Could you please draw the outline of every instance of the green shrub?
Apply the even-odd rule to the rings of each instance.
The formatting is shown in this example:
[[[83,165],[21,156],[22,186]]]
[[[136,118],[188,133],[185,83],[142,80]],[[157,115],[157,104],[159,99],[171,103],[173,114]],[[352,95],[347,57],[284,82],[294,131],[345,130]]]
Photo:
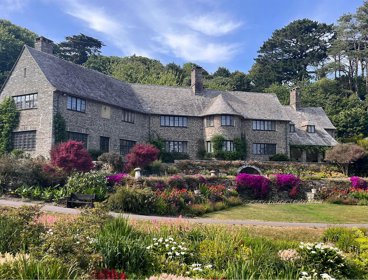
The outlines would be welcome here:
[[[110,196],[108,200],[108,205],[111,210],[141,214],[167,214],[168,205],[151,190],[152,189],[146,188],[142,189],[136,188],[126,187],[118,187],[115,193]]]
[[[22,251],[28,251],[31,246],[38,246],[41,242],[40,236],[44,231],[44,227],[34,221],[40,216],[40,212],[38,207],[25,207],[25,206],[18,209],[12,209],[14,208],[6,209],[0,209],[0,252],[6,253],[4,252],[14,253]]]
[[[94,149],[89,149],[88,152],[94,161],[95,161],[99,158],[98,157],[102,155],[103,153],[102,151]]]
[[[122,170],[123,168],[124,162],[123,164],[123,159],[119,154],[115,153],[104,153],[98,157],[98,160],[108,165],[109,165],[110,171],[113,172],[118,172]]]
[[[99,172],[93,171],[85,173],[75,173],[69,177],[65,187],[66,187],[68,194],[74,193],[87,194],[95,194],[97,200],[103,200],[106,198],[108,189],[107,186],[107,180],[105,174]]]
[[[128,274],[132,273],[144,275],[148,275],[152,268],[152,257],[148,251],[145,236],[135,231],[128,223],[126,219],[121,218],[117,218],[108,222],[107,222],[98,234],[95,246],[97,250],[103,257],[104,266],[108,268],[113,268],[121,270]]]
[[[269,160],[272,161],[290,161],[289,157],[285,154],[276,154],[272,156],[270,156]]]
[[[2,264],[0,263],[0,279],[79,279],[80,275],[76,267],[72,265],[68,265],[64,264],[61,260],[55,258],[51,258],[47,256],[40,260],[30,257],[23,255],[17,255],[10,260]]]

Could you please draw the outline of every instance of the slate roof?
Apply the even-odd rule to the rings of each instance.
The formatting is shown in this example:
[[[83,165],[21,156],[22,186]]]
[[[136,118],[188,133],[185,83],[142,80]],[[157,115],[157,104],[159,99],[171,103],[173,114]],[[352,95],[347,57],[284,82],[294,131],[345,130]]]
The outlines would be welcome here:
[[[297,110],[293,109],[291,106],[283,106],[287,114],[292,121],[295,125],[295,133],[289,133],[290,139],[290,145],[304,145],[327,146],[334,146],[339,143],[325,130],[327,129],[336,129],[331,122],[324,111],[321,107],[311,107],[301,108]],[[315,133],[308,133],[306,130],[306,125],[315,125]]]

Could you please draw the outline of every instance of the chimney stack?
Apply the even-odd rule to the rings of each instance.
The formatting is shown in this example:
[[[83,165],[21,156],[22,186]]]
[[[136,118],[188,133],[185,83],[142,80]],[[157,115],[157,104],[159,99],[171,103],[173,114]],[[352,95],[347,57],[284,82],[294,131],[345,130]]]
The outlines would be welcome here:
[[[300,98],[299,87],[294,87],[290,92],[290,106],[295,109],[293,110],[298,110],[300,107],[301,103]]]
[[[196,66],[192,68],[191,75],[191,88],[193,93],[195,94],[200,93],[203,89],[202,70],[204,70],[200,67]]]
[[[53,41],[42,36],[37,38],[36,37],[35,45],[35,49],[49,54],[53,54],[53,49],[54,45]]]

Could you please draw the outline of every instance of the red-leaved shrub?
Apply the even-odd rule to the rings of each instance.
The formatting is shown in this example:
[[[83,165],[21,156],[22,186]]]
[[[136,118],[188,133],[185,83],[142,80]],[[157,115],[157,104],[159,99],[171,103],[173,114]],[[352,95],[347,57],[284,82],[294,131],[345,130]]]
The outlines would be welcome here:
[[[264,199],[268,197],[270,190],[270,180],[263,176],[259,175],[254,175],[242,173],[236,176],[236,189],[240,195],[249,195],[253,198],[258,199]]]
[[[139,167],[143,169],[154,161],[158,159],[158,157],[160,150],[154,146],[150,144],[136,144],[130,151],[130,153],[126,156],[127,162],[125,165],[125,170],[129,172],[135,168]]]
[[[91,157],[88,152],[84,147],[82,142],[79,142],[71,140],[66,142],[59,144],[52,148],[50,152],[51,162],[52,165],[63,169],[65,172],[70,173],[73,171],[86,172],[90,171],[94,166]]]
[[[108,280],[117,279],[127,279],[127,276],[122,272],[118,272],[114,269],[102,269],[102,270],[95,272],[93,276],[96,279],[104,279]]]

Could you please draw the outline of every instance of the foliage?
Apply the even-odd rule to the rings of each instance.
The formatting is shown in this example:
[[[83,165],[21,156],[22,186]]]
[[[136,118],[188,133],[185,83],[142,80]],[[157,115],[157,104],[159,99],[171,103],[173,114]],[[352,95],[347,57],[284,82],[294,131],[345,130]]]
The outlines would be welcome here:
[[[4,19],[0,19],[0,43],[1,47],[0,52],[0,88],[4,82],[6,78],[9,74],[21,51],[24,45],[27,45],[33,47],[35,39],[37,35],[31,31],[25,28],[12,24],[11,22]]]
[[[19,112],[17,111],[15,103],[12,98],[8,97],[1,102],[0,107],[0,155],[10,152],[12,149],[12,133],[14,129],[18,126],[19,122]]]
[[[51,160],[51,164],[57,167],[62,168],[65,172],[70,173],[74,171],[86,172],[90,171],[93,167],[92,159],[87,150],[84,148],[83,143],[75,141],[70,140],[70,141],[59,144],[53,147],[50,153]]]
[[[276,154],[272,156],[270,156],[269,160],[272,161],[290,161],[289,157],[285,154]]]
[[[123,159],[119,154],[115,153],[104,153],[98,157],[98,160],[110,166],[111,171],[121,171],[121,170],[123,167]]]
[[[101,201],[105,199],[107,195],[107,179],[105,174],[99,172],[92,171],[84,173],[75,173],[68,177],[67,182],[65,186],[68,194],[74,193],[85,194],[95,194],[97,200]]]
[[[145,236],[135,231],[128,223],[126,219],[120,218],[116,218],[106,223],[99,232],[96,238],[95,246],[97,250],[103,257],[103,265],[107,268],[121,269],[127,273],[136,273],[139,271],[141,275],[146,275],[152,270],[152,259],[147,249],[145,238]]]
[[[366,154],[365,150],[359,146],[354,144],[338,144],[331,149],[326,152],[325,160],[328,161],[335,163],[339,166],[345,175],[349,175],[349,166],[356,161],[361,158]]]
[[[266,178],[260,175],[255,175],[240,173],[242,174],[237,175],[236,178],[236,189],[240,195],[249,195],[253,198],[258,199],[264,199],[268,197],[270,190],[270,181]]]
[[[125,178],[129,175],[125,173],[119,173],[117,174],[111,175],[106,177],[107,181],[110,185],[118,185],[122,183],[124,179]]]
[[[127,277],[124,272],[118,272],[114,269],[101,269],[103,270],[96,271],[93,275],[94,279],[99,279],[103,280],[108,279],[106,280],[119,279],[127,279]]]
[[[54,130],[55,144],[61,143],[62,142],[66,142],[67,140],[66,123],[64,117],[60,114],[62,113],[57,112],[54,116],[53,125],[54,123]]]
[[[55,54],[64,59],[72,62],[78,64],[82,64],[87,61],[88,57],[92,55],[97,55],[100,53],[100,49],[105,45],[99,40],[89,36],[82,34],[77,35],[67,36],[65,39],[67,40],[58,44],[56,49]]]
[[[182,176],[178,175],[173,175],[175,176],[171,176],[168,180],[168,184],[171,188],[184,189],[187,187],[186,183]]]
[[[158,159],[159,152],[161,152],[157,148],[150,144],[136,144],[130,151],[130,153],[126,156],[127,162],[125,165],[125,170],[130,171],[134,169],[135,168],[139,167],[143,169],[154,161]]]
[[[31,246],[36,246],[40,244],[40,237],[44,230],[43,226],[34,221],[40,216],[40,212],[38,207],[22,207],[18,209],[1,209],[0,214],[0,253],[7,252],[16,254],[16,252],[23,251],[28,252]]]
[[[103,152],[97,149],[88,149],[88,152],[92,159],[94,161],[98,160],[98,159],[103,153]]]
[[[361,178],[356,176],[352,176],[351,178],[350,176],[351,185],[353,188],[362,189],[367,189],[367,182]]]

